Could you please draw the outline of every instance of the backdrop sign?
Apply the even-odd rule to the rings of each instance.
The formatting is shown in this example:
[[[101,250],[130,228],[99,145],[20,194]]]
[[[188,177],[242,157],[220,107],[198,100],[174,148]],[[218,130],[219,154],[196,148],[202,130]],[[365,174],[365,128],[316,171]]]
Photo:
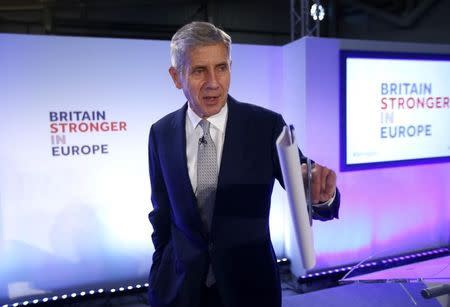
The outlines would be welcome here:
[[[49,293],[60,294],[66,291],[86,290],[91,287],[118,287],[128,283],[147,280],[153,249],[151,238],[152,229],[147,217],[151,209],[147,151],[148,135],[151,124],[167,114],[181,107],[186,100],[182,92],[176,89],[168,73],[170,62],[168,41],[101,39],[0,34],[0,147],[0,302],[14,302],[16,298]],[[265,46],[238,46],[233,47],[235,64],[243,61],[253,68],[251,72],[244,66],[236,69],[236,84],[233,92],[241,99],[246,99],[239,92],[250,93],[256,103],[266,106],[271,94],[270,68],[255,63],[269,63],[279,49]],[[272,236],[278,255],[282,254],[283,227],[275,227]],[[239,78],[249,79],[254,72],[255,86],[262,86],[265,90],[251,91],[250,85],[239,82]],[[283,213],[274,201],[272,216],[282,224]]]
[[[345,96],[342,102],[344,110],[345,131],[342,136],[346,142],[343,168],[381,166],[387,162],[391,165],[432,161],[450,160],[450,90],[446,82],[450,77],[450,56],[434,55],[422,55],[391,53],[343,52],[343,64],[344,73],[342,82],[345,87]]]

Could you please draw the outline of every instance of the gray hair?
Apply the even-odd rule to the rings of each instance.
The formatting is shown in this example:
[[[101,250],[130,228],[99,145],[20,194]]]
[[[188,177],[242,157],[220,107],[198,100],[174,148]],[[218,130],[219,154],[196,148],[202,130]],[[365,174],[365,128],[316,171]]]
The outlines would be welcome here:
[[[173,35],[170,46],[171,50],[171,65],[179,71],[183,71],[184,69],[187,53],[195,47],[212,45],[220,43],[223,43],[227,49],[229,60],[231,60],[231,38],[227,33],[210,23],[194,21],[182,27]]]

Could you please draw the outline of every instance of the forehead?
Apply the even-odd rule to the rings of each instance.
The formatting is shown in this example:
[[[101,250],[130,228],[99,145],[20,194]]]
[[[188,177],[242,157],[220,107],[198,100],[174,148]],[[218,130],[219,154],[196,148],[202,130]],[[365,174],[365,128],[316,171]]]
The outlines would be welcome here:
[[[228,51],[227,47],[222,43],[218,43],[218,44],[202,46],[195,47],[191,49],[187,52],[187,56],[186,61],[189,66],[207,65],[216,64],[227,62],[229,58]]]

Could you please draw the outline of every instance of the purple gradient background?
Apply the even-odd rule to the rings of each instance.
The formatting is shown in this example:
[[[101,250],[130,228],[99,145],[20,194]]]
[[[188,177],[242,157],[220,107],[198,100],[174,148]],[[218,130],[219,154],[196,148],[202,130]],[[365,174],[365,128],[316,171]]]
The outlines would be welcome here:
[[[148,130],[152,122],[182,105],[185,100],[181,92],[175,90],[167,72],[169,64],[169,42],[153,41],[11,35],[0,35],[0,108],[2,116],[0,123],[1,148],[0,159],[0,302],[7,297],[9,280],[27,281],[34,278],[36,288],[57,291],[55,287],[84,289],[86,284],[112,285],[124,275],[128,279],[146,279],[152,250],[150,239],[151,228],[145,216],[150,209],[146,150]],[[286,121],[295,124],[298,142],[305,154],[337,171],[342,198],[341,218],[327,223],[315,222],[313,227],[319,268],[356,262],[373,254],[391,254],[450,244],[450,163],[339,173],[339,52],[341,48],[402,51],[411,45],[359,42],[306,38],[281,47],[242,45],[233,45],[232,85],[230,92],[235,98],[270,108],[283,114]],[[79,176],[92,179],[78,183],[75,176],[60,181],[59,176],[67,176],[66,165],[53,165],[48,156],[48,113],[50,109],[103,109],[129,122],[130,128],[127,135],[109,140],[115,149],[107,160],[88,160],[82,169],[78,163],[73,168],[83,173]],[[85,246],[79,246],[90,258],[84,260],[96,268],[94,276],[79,270],[85,263],[75,261],[63,253],[72,247],[66,236],[80,237],[76,228],[65,234],[47,228],[49,224],[58,224],[58,207],[53,207],[40,192],[49,190],[55,204],[60,191],[73,191],[77,186],[81,195],[67,194],[59,199],[70,211],[80,213],[80,224],[86,215],[99,218],[87,226],[97,228],[98,234]],[[299,261],[293,240],[286,195],[277,185],[274,191],[270,224],[273,243],[278,257],[287,256],[295,263]],[[65,259],[58,264],[65,273],[63,280],[48,280],[42,271],[54,259]],[[22,249],[8,249],[13,244],[31,246],[40,252],[36,261],[30,263]],[[416,52],[424,52],[432,47],[425,45],[415,45]],[[79,202],[73,195],[83,198],[83,210],[77,209]],[[96,264],[107,256],[111,261],[101,266]],[[118,193],[104,199],[102,191]],[[108,185],[96,186],[105,178],[109,178]],[[52,173],[46,173],[45,163],[49,163]],[[60,189],[44,188],[48,182]],[[8,201],[15,198],[23,201],[19,204]],[[117,201],[116,206],[106,207],[111,201]],[[26,204],[35,197],[32,208]],[[10,271],[12,265],[21,272]],[[129,244],[127,238],[133,238],[133,245]],[[122,215],[125,209],[131,216]],[[128,201],[134,205],[123,207]],[[30,147],[34,156],[30,160]]]

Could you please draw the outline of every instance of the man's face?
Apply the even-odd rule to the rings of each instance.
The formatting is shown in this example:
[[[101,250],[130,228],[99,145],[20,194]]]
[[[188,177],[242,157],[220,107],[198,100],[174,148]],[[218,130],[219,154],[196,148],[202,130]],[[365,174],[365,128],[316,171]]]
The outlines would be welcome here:
[[[226,102],[230,83],[230,64],[227,49],[224,44],[220,43],[219,44],[196,47],[190,50],[187,54],[184,71],[177,72],[175,68],[171,67],[169,71],[177,88],[182,89],[192,109],[198,116],[203,118],[212,116],[219,112]]]

